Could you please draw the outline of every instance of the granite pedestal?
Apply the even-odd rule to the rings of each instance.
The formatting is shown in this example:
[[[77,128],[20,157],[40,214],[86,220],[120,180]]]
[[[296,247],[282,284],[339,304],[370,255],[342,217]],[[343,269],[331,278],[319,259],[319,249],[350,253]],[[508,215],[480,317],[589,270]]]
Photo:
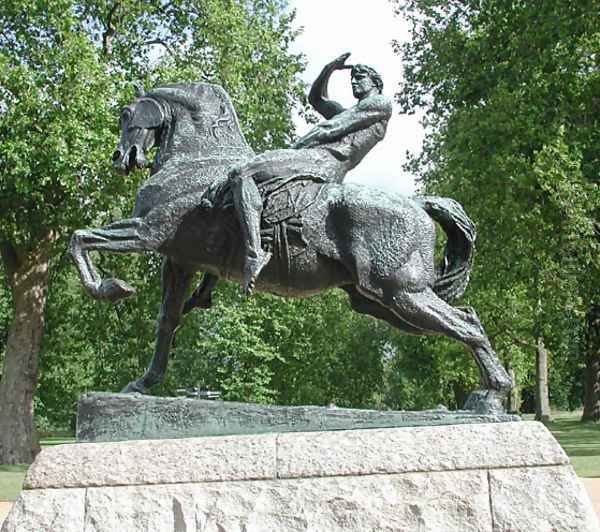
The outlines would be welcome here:
[[[536,422],[511,422],[503,423],[285,433],[63,445],[44,449],[27,473],[24,490],[4,524],[1,532],[30,531],[74,532],[155,531],[251,532],[280,531],[455,531],[598,532],[599,527],[589,501],[563,450],[544,426]]]

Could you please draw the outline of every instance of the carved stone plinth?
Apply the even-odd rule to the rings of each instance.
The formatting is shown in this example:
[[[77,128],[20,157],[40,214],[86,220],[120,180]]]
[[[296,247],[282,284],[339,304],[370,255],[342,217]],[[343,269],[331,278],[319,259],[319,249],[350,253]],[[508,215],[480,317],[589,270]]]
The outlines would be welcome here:
[[[485,424],[274,434],[65,445],[45,449],[27,473],[24,490],[5,522],[1,532],[30,531],[109,532],[142,530],[223,532],[228,531],[418,531],[595,531],[600,530],[588,499],[560,446],[544,426],[535,422]]]

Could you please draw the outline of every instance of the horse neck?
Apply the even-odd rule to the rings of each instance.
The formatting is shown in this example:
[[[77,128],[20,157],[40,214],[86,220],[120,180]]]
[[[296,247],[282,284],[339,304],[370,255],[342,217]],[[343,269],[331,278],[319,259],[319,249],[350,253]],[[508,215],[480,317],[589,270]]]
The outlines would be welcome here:
[[[202,124],[201,128],[194,120],[189,110],[179,105],[170,105],[168,116],[161,129],[158,149],[152,171],[155,173],[169,161],[182,160],[223,159],[225,165],[232,161],[249,158],[254,154],[240,132],[238,139],[230,139],[225,136],[221,138],[217,137],[213,129],[209,129],[209,124]]]
[[[157,171],[168,162],[176,158],[184,158],[189,159],[193,157],[200,157],[199,148],[194,141],[194,126],[189,116],[178,116],[178,113],[172,113],[162,126],[160,134],[159,145],[154,164],[154,171]]]

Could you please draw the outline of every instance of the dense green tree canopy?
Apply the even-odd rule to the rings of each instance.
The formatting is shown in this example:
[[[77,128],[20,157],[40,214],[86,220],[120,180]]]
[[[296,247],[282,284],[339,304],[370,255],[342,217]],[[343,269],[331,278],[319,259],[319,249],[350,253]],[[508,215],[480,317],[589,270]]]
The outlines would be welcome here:
[[[429,133],[421,154],[413,158],[411,168],[419,175],[427,190],[457,198],[476,222],[479,230],[477,264],[470,298],[480,310],[506,362],[520,365],[520,380],[527,379],[527,364],[539,338],[554,352],[555,383],[565,382],[563,366],[571,364],[571,374],[584,362],[581,341],[588,312],[599,304],[600,261],[598,231],[600,160],[600,10],[596,0],[527,2],[406,0],[395,2],[398,11],[412,23],[412,41],[395,47],[404,62],[405,80],[397,97],[405,112],[425,109],[425,123]]]

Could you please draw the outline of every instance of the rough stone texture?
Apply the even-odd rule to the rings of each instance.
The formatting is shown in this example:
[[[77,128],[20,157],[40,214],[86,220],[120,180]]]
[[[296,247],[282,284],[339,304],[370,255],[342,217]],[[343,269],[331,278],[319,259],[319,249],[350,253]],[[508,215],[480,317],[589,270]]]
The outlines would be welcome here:
[[[44,488],[162,484],[176,483],[275,478],[276,434],[270,435],[191,439],[69,445],[59,445],[42,450],[29,470],[24,483],[25,489]]]
[[[487,475],[481,471],[442,473],[434,476],[422,474],[371,476],[347,478],[307,479],[271,481],[231,482],[198,485],[157,486],[145,488],[130,487],[88,490],[85,532],[105,532],[139,530],[224,532],[229,531],[263,532],[300,531],[388,531],[397,530],[438,532],[491,530]]]
[[[519,531],[532,532],[569,531],[600,532],[591,505],[560,447],[543,425],[533,422],[305,433],[72,445],[45,449],[29,471],[25,488],[0,532],[78,531],[83,532],[175,531],[179,532],[348,531]]]
[[[96,393],[83,394],[78,403],[77,438],[79,442],[96,442],[153,439],[186,438],[192,437],[283,432],[317,431],[412,426],[422,426],[519,421],[518,416],[502,414],[477,414],[466,411],[450,411],[442,409],[418,412],[402,411],[382,411],[306,406],[291,407],[204,400],[185,398],[166,398],[133,394]]]
[[[551,434],[542,424],[535,422],[511,423],[433,427],[419,427],[403,429],[377,429],[366,431],[339,431],[315,433],[282,434],[278,440],[278,461],[277,468],[280,478],[343,475],[359,475],[373,473],[396,473],[420,471],[432,471],[567,464],[568,458]]]
[[[82,532],[84,524],[84,509],[85,489],[60,489],[50,490],[22,491],[1,527],[1,532]]]
[[[516,470],[494,470],[489,472],[494,532],[536,531],[585,532],[598,530],[598,523],[589,498],[583,495],[583,487],[570,465],[557,467],[533,468],[524,468]]]
[[[107,485],[161,484],[191,482],[372,474],[567,464],[568,458],[544,426],[535,422],[508,423],[318,432],[237,436],[55,446],[42,451],[24,479],[26,488],[85,487]]]

